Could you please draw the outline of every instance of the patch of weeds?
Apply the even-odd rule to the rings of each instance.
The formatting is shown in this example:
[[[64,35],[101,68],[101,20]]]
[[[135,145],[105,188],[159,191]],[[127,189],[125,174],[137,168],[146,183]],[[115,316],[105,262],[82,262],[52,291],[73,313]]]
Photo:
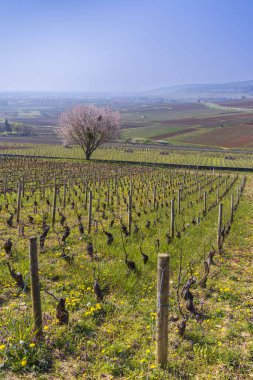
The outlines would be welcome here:
[[[46,372],[51,369],[52,363],[52,353],[50,348],[46,344],[33,342],[28,343],[21,340],[19,341],[21,342],[9,343],[1,350],[0,357],[1,362],[2,360],[2,368],[8,369],[14,372]]]

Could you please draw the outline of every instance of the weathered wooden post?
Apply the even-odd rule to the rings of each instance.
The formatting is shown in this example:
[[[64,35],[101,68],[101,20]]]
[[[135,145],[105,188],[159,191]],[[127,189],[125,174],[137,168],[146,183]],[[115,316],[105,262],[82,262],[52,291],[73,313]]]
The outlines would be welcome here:
[[[128,227],[129,235],[131,235],[132,218],[132,196],[131,192],[129,196],[128,209]]]
[[[22,186],[20,181],[19,180],[18,187],[18,191],[17,206],[17,223],[19,223],[20,217],[21,201]]]
[[[7,176],[5,176],[3,187],[3,191],[5,197],[6,196],[7,184]]]
[[[240,188],[241,187],[237,186],[237,206],[239,204],[240,192]]]
[[[174,199],[172,199],[171,202],[171,237],[174,238],[175,226],[175,220],[174,205]]]
[[[54,190],[53,206],[52,211],[52,226],[54,227],[55,222],[56,210],[57,194],[57,188],[56,181],[55,179]]]
[[[222,203],[219,204],[218,217],[218,231],[217,238],[218,252],[220,252],[222,245],[222,238],[221,234],[222,226],[222,211],[223,207]]]
[[[110,191],[110,183],[108,180],[107,191],[107,199],[106,204],[107,202],[107,207],[109,207],[109,203]]]
[[[204,192],[204,201],[203,210],[203,214],[206,215],[207,207],[207,194],[205,190]]]
[[[89,202],[88,217],[88,231],[89,235],[91,233],[92,217],[92,191],[90,191],[89,194]]]
[[[19,237],[24,237],[24,225],[19,225],[18,231],[19,235]]]
[[[216,200],[216,204],[220,203],[219,202],[220,197],[219,194],[219,183],[217,187]]]
[[[42,314],[41,307],[40,290],[40,286],[38,268],[37,245],[37,237],[30,237],[30,267],[31,289],[32,308],[34,327],[35,333],[37,338],[41,338],[43,334],[42,329]]]
[[[156,208],[156,188],[154,185],[153,194],[153,207],[155,211]]]
[[[85,195],[84,208],[87,209],[88,197],[88,184],[86,180],[85,187]]]
[[[170,258],[168,254],[158,254],[157,280],[157,305],[156,328],[156,356],[157,364],[164,368],[167,364],[168,356],[168,319],[169,297],[169,258]]]
[[[43,177],[42,184],[42,196],[44,200],[45,197],[45,181]]]
[[[22,195],[24,198],[25,190],[25,178],[23,174],[22,179]]]
[[[181,190],[179,187],[178,192],[178,214],[180,214],[181,210]]]
[[[64,182],[64,186],[63,201],[63,207],[65,210],[66,206],[66,195],[67,187],[65,179]]]
[[[233,192],[231,195],[231,210],[230,221],[233,222],[234,214],[234,205]]]

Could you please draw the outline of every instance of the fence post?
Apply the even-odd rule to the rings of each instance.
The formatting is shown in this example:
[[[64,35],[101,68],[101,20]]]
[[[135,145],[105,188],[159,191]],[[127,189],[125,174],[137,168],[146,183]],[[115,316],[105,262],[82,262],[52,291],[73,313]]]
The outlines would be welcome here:
[[[222,244],[221,239],[222,220],[222,210],[223,206],[221,202],[219,205],[218,216],[218,231],[217,238],[218,252],[220,252]]]
[[[171,237],[174,238],[175,224],[174,206],[174,199],[172,199],[171,202]]]
[[[88,218],[88,231],[89,235],[91,233],[92,217],[92,191],[90,191],[89,194],[89,203]]]
[[[37,238],[35,237],[31,237],[30,240],[30,269],[31,287],[32,309],[34,325],[34,329],[36,334],[37,339],[38,338],[42,337],[43,334],[42,329],[42,314],[41,307],[40,290],[40,286],[38,270],[37,244]]]
[[[156,356],[157,364],[165,368],[167,364],[168,350],[168,319],[169,285],[169,258],[170,258],[168,254],[158,254],[157,280],[157,306],[156,329]]]

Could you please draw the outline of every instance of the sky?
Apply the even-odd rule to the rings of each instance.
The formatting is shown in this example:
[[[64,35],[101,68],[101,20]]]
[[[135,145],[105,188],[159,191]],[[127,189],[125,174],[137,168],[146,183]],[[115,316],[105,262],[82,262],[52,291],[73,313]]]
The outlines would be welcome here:
[[[0,12],[1,16],[0,27],[0,91],[72,91],[93,92],[116,91],[122,92],[143,91],[155,88],[188,83],[221,83],[253,79],[253,0],[0,0]]]

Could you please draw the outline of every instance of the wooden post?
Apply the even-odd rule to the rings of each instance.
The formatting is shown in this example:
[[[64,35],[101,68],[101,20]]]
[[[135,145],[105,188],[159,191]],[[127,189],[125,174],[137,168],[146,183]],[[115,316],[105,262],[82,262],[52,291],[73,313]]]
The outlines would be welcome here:
[[[178,214],[180,214],[181,210],[181,189],[178,189]]]
[[[84,208],[87,209],[88,197],[88,185],[86,181],[85,188],[85,195]]]
[[[35,333],[37,338],[41,338],[43,334],[42,329],[42,314],[41,307],[40,290],[40,286],[38,270],[37,244],[37,239],[36,237],[32,237],[31,239],[30,237],[30,268],[31,288],[32,310],[33,315],[34,327]]]
[[[7,184],[7,176],[5,176],[4,183],[3,191],[4,195],[5,196],[6,196]]]
[[[233,192],[231,195],[231,212],[230,221],[233,222],[234,212],[234,205]]]
[[[64,187],[63,202],[63,207],[65,210],[66,206],[66,192],[67,188],[66,181],[64,181]]]
[[[24,198],[25,188],[25,179],[23,174],[22,179],[22,195]]]
[[[131,235],[132,218],[132,196],[131,192],[129,196],[128,211],[128,227],[129,235]]]
[[[174,199],[172,199],[171,202],[171,237],[174,238],[175,224],[174,206]]]
[[[169,258],[170,258],[168,254],[158,254],[157,280],[157,306],[156,329],[156,356],[157,364],[164,368],[167,364],[168,354],[168,321],[169,283]]]
[[[88,232],[90,235],[91,230],[92,220],[92,191],[90,191],[89,194],[89,203],[88,218]]]
[[[241,187],[237,186],[237,206],[239,204],[240,192],[240,188]]]
[[[52,226],[54,227],[55,222],[56,208],[57,191],[57,186],[55,181],[54,192],[53,206],[52,213]]]
[[[42,184],[42,196],[44,200],[45,197],[45,181],[43,177]]]
[[[22,186],[20,181],[19,180],[18,187],[18,192],[17,207],[17,223],[19,223],[20,217],[21,202],[21,198]]]
[[[129,195],[131,195],[132,197],[133,193],[133,186],[132,177],[130,177],[130,182]]]
[[[94,220],[94,230],[96,234],[98,231],[98,220]]]
[[[204,215],[206,215],[207,207],[207,194],[205,190],[204,192],[204,202],[203,211]]]
[[[107,202],[107,207],[109,207],[109,203],[110,191],[110,183],[108,180],[107,193],[107,199],[106,204]]]
[[[216,201],[217,205],[219,202],[219,184],[217,187]]]
[[[156,187],[154,187],[153,192],[153,207],[155,211],[156,208]]]
[[[24,225],[20,225],[18,228],[19,237],[24,237]]]
[[[223,207],[222,203],[219,204],[218,217],[218,230],[217,239],[218,251],[220,252],[222,243],[221,241],[221,237],[222,221],[222,211]]]

